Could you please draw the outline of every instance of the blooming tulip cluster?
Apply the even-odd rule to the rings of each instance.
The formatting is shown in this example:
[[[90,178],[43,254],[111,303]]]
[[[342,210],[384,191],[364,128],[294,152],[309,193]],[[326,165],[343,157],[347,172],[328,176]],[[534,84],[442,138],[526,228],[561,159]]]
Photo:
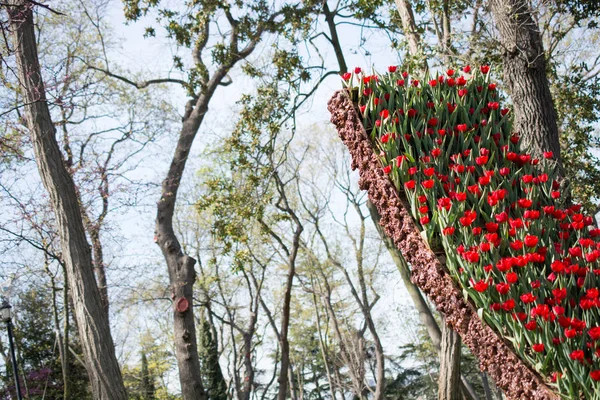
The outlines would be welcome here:
[[[358,68],[341,76],[363,118],[363,123],[381,160],[382,168],[411,207],[412,215],[433,246],[437,243],[445,250],[448,270],[486,322],[513,345],[515,352],[541,374],[556,391],[569,398],[600,399],[600,230],[594,228],[592,217],[582,214],[580,205],[566,204],[564,190],[557,180],[556,161],[550,151],[536,157],[522,147],[519,134],[512,131],[512,111],[502,105],[502,96],[496,84],[490,81],[490,67],[472,68],[468,66],[421,80],[416,79],[392,65],[386,74],[368,75]]]

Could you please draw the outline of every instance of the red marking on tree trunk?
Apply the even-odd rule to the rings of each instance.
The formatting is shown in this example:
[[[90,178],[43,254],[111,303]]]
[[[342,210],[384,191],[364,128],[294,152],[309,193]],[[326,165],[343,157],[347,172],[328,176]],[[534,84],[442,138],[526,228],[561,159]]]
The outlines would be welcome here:
[[[179,298],[176,303],[176,307],[175,307],[178,312],[182,313],[187,311],[189,307],[189,301],[184,297],[180,298]]]

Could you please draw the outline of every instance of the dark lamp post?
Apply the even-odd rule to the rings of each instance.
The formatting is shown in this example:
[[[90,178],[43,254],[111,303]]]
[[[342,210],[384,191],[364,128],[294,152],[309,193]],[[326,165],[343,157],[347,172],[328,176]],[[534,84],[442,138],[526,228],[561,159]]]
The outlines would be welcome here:
[[[14,346],[13,337],[11,318],[11,306],[5,298],[0,306],[0,320],[6,323],[10,349],[13,371],[15,382],[15,387],[18,400],[22,400],[19,377],[18,374],[18,369]]]

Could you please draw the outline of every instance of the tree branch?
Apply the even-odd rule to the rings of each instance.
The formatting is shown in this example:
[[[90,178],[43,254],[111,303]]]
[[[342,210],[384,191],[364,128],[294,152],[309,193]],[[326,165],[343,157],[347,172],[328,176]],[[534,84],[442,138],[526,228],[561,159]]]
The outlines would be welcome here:
[[[108,76],[112,77],[135,87],[138,89],[143,89],[153,84],[168,83],[175,83],[184,86],[188,85],[184,80],[172,78],[162,78],[149,80],[141,82],[135,82],[129,79],[111,72],[109,70],[89,65],[88,64],[88,69],[96,70],[103,73]]]

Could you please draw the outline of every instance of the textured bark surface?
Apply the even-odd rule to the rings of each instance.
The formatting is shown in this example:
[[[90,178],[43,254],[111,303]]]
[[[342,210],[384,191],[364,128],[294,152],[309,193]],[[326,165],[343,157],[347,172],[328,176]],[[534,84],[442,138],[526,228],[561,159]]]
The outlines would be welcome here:
[[[8,8],[11,31],[19,78],[24,99],[27,123],[31,136],[38,168],[43,184],[48,192],[56,219],[67,274],[68,284],[74,306],[74,310],[88,374],[95,400],[123,400],[127,398],[115,352],[114,345],[110,332],[108,317],[104,311],[100,293],[94,278],[90,247],[87,241],[74,181],[66,168],[55,137],[55,131],[46,100],[37,51],[34,28],[32,4],[24,0],[10,0]]]
[[[172,297],[174,301],[174,341],[183,400],[203,400],[207,398],[202,383],[193,306],[193,287],[196,277],[195,267],[196,260],[184,252],[173,227],[173,220],[178,191],[193,143],[206,114],[211,100],[218,86],[223,85],[226,77],[237,62],[246,58],[253,52],[267,26],[273,23],[277,14],[273,14],[263,25],[257,28],[254,39],[250,40],[242,49],[238,45],[242,39],[239,32],[234,29],[230,38],[229,47],[231,54],[214,72],[206,82],[202,84],[198,94],[194,96],[186,103],[182,126],[174,153],[166,176],[162,183],[161,197],[157,206],[155,241],[159,246],[167,264]],[[201,64],[200,56],[206,45],[206,41],[197,43],[200,47],[195,48],[193,52],[196,62]]]
[[[409,0],[395,0],[395,3],[401,18],[403,32],[409,47],[409,54],[417,58],[421,51],[420,43],[421,43],[412,8],[408,1]]]
[[[500,33],[500,40],[503,51],[504,80],[507,86],[513,102],[515,117],[515,131],[521,135],[524,145],[535,157],[541,157],[544,151],[552,151],[556,159],[560,162],[560,150],[556,111],[555,111],[546,73],[546,62],[542,39],[537,24],[533,19],[529,7],[529,2],[524,0],[490,0],[491,10],[497,27]]]
[[[404,208],[399,198],[397,190],[385,175],[371,145],[354,105],[344,91],[338,91],[329,102],[328,108],[332,115],[331,122],[335,125],[342,140],[348,148],[352,156],[352,168],[359,170],[360,177],[359,186],[368,192],[369,199],[376,207],[381,217],[380,223],[388,235],[412,267],[412,280],[433,302],[439,311],[445,315],[447,324],[459,334],[464,342],[478,359],[480,369],[487,372],[504,391],[508,399],[558,400],[557,396],[543,383],[542,379],[517,357],[508,344],[478,318],[476,311],[470,303],[466,302],[462,294],[434,254],[423,240],[408,210]]]
[[[184,122],[168,174],[162,185],[162,195],[158,205],[156,224],[156,242],[160,247],[167,264],[172,298],[174,302],[173,317],[175,350],[183,399],[188,400],[203,400],[207,398],[202,384],[195,323],[193,312],[193,286],[196,278],[195,267],[196,260],[184,253],[173,227],[173,220],[176,198],[180,182],[191,147],[196,134],[207,110],[206,103],[203,108],[196,108]]]
[[[287,202],[287,198],[284,197],[284,205],[296,223],[296,229],[294,233],[293,242],[290,251],[285,250],[288,257],[288,273],[285,286],[283,303],[282,307],[281,324],[279,339],[281,352],[281,358],[280,373],[278,378],[279,388],[277,396],[277,400],[284,400],[288,397],[287,390],[287,379],[291,380],[289,387],[292,400],[296,398],[297,389],[295,385],[295,380],[291,379],[293,376],[291,370],[293,366],[290,361],[288,333],[290,321],[290,317],[291,297],[296,268],[296,261],[298,253],[300,241],[300,236],[303,230],[299,220],[289,207]]]
[[[461,348],[460,341],[460,336],[446,325],[442,326],[442,337],[440,353],[440,367],[438,383],[438,400],[459,400],[461,397],[460,392],[456,390],[460,382],[460,352]]]

